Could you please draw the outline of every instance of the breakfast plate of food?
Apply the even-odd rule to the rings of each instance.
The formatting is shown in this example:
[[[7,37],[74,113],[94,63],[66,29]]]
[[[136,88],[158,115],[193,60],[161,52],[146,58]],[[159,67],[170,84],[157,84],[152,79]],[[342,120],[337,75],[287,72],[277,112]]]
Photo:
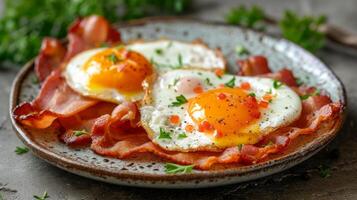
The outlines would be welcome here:
[[[75,174],[115,184],[145,187],[168,188],[192,188],[216,186],[252,180],[285,170],[309,158],[323,148],[336,136],[345,119],[346,96],[343,84],[331,70],[316,57],[293,43],[239,27],[190,19],[166,18],[151,18],[113,25],[101,16],[89,16],[75,21],[69,28],[66,39],[44,38],[38,55],[33,61],[29,61],[19,73],[14,81],[10,98],[10,113],[14,129],[18,136],[32,151],[35,155],[60,168]]]

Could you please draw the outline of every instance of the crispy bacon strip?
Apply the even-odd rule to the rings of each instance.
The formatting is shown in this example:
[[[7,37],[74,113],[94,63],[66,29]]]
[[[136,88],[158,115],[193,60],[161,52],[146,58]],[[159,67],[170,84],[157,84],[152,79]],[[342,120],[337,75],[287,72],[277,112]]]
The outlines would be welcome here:
[[[35,70],[38,77],[41,82],[45,80],[47,76],[49,76],[52,71],[60,66],[61,63],[69,61],[72,57],[83,51],[88,49],[93,48],[99,47],[104,44],[107,45],[113,45],[117,44],[121,42],[120,34],[115,28],[110,25],[106,19],[100,16],[90,16],[82,19],[78,19],[69,27],[69,31],[67,36],[68,40],[68,46],[64,47],[62,42],[60,40],[52,38],[45,38],[42,42],[41,48],[38,56],[35,61]]]
[[[115,28],[111,26],[106,19],[101,16],[97,16],[93,15],[95,16],[90,16],[82,19],[78,19],[70,26],[68,36],[69,43],[68,44],[68,50],[65,59],[67,61],[74,56],[83,51],[92,48],[99,47],[102,45],[113,45],[117,44],[121,42],[120,34]]]
[[[298,123],[291,127],[281,129],[277,131],[280,134],[274,134],[265,142],[258,146],[250,145],[244,145],[240,151],[237,147],[228,148],[221,152],[178,152],[165,150],[157,146],[149,140],[144,130],[140,128],[132,128],[136,122],[136,118],[133,114],[136,108],[132,103],[126,103],[121,105],[116,108],[120,112],[114,112],[110,115],[104,115],[97,119],[92,129],[92,135],[93,141],[91,147],[96,153],[107,156],[123,159],[142,153],[151,153],[165,159],[170,160],[176,163],[185,164],[194,164],[196,168],[205,170],[210,169],[212,165],[217,164],[239,163],[244,164],[250,164],[259,162],[265,159],[271,154],[278,153],[284,150],[292,140],[302,134],[311,134],[315,132],[322,123],[332,121],[338,116],[340,107],[339,103],[329,103],[321,105],[325,97],[316,96],[311,98],[315,100],[304,102],[304,107],[315,108],[304,113],[302,117],[303,121]],[[113,127],[113,123],[119,125],[118,127]],[[273,143],[269,145],[268,141]]]
[[[35,71],[38,77],[41,82],[45,80],[46,77],[50,75],[52,71],[58,67],[61,63],[62,62],[65,55],[66,51],[62,44],[58,39],[50,38],[44,38],[42,42],[40,51],[38,56],[36,57],[35,62]]]
[[[40,92],[34,101],[30,103],[25,103],[21,104],[14,109],[13,114],[15,119],[24,124],[32,127],[41,129],[49,127],[53,122],[53,121],[59,117],[67,117],[72,116],[96,104],[99,101],[85,97],[78,94],[74,91],[66,84],[65,80],[61,77],[60,70],[54,70],[51,74],[45,81],[42,86]]]
[[[271,72],[269,68],[268,61],[264,56],[252,56],[247,59],[243,60],[238,60],[237,63],[239,66],[239,70],[238,75],[247,76],[252,76],[270,73]]]

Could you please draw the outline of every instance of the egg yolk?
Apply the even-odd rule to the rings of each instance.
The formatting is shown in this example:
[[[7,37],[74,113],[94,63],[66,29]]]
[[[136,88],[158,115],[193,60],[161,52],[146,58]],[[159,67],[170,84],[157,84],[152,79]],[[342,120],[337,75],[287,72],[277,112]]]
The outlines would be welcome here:
[[[210,135],[217,146],[226,147],[242,144],[255,144],[259,139],[259,125],[256,123],[260,117],[259,105],[254,97],[250,96],[246,91],[240,88],[219,88],[207,91],[189,100],[188,107],[188,112],[193,121],[198,125],[200,131]]]
[[[144,56],[137,52],[127,50],[123,47],[118,47],[114,48],[109,48],[102,51],[98,53],[93,56],[85,63],[83,67],[85,71],[89,74],[89,78],[88,87],[91,89],[98,89],[109,88],[114,89],[124,94],[128,95],[137,93],[142,91],[142,83],[145,78],[153,72],[152,67],[150,63]]]

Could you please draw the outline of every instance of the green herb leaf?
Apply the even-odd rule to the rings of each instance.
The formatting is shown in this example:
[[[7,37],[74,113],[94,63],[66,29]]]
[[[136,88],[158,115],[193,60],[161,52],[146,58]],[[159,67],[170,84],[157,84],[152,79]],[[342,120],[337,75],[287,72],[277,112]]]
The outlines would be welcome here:
[[[183,66],[182,56],[180,53],[178,56],[178,66],[175,68],[182,68]]]
[[[238,144],[237,147],[240,152],[243,147],[243,144]]]
[[[187,10],[191,4],[191,0],[126,0],[122,1],[114,0],[107,0],[103,1],[93,0],[53,0],[49,1],[29,0],[31,1],[23,0],[19,1],[9,0],[4,0],[4,8],[1,14],[0,25],[0,62],[10,62],[19,64],[23,64],[36,55],[41,45],[41,42],[44,37],[51,37],[62,38],[66,36],[67,29],[72,22],[78,17],[83,17],[95,14],[103,16],[111,22],[115,22],[148,16],[161,14],[168,15],[180,14]],[[120,8],[123,12],[117,12]]]
[[[176,86],[176,85],[180,79],[179,78],[175,78],[177,79],[174,79],[173,85]]]
[[[246,27],[260,30],[264,28],[264,24],[263,22],[265,17],[265,13],[264,12],[260,7],[256,6],[251,7],[250,9],[242,5],[241,7],[231,9],[225,18],[227,23],[235,25],[240,25]]]
[[[49,198],[49,196],[46,190],[42,195],[43,196],[39,196],[35,195],[33,197],[37,200],[47,200],[45,199]]]
[[[239,45],[240,46],[237,46],[235,50],[238,55],[248,55],[251,53],[247,50],[249,49],[247,49],[243,46]]]
[[[326,178],[331,176],[331,171],[330,167],[324,165],[320,165],[318,169],[319,169],[319,173],[322,178]]]
[[[171,106],[177,107],[182,105],[188,102],[186,98],[184,97],[186,96],[181,95],[176,97],[176,101],[174,102],[172,102]]]
[[[187,137],[188,136],[184,133],[180,133],[178,136],[178,139],[183,139]]]
[[[163,50],[159,48],[157,49],[155,49],[155,53],[159,55],[162,55],[163,54]]]
[[[231,80],[224,84],[226,87],[230,87],[231,88],[235,87],[235,78],[234,76]]]
[[[310,94],[306,94],[301,96],[300,97],[301,100],[305,100],[309,98],[311,95]]]
[[[186,173],[191,173],[194,166],[195,165],[180,165],[172,163],[166,163],[165,166],[165,172],[168,174]]]
[[[39,84],[40,82],[38,77],[36,76],[34,76],[31,80],[33,84]]]
[[[15,153],[19,155],[21,155],[26,153],[30,150],[26,147],[19,147],[17,146],[15,150]]]
[[[172,47],[173,43],[174,42],[170,41],[167,46],[166,48],[168,49]]]
[[[88,134],[88,132],[87,131],[83,129],[84,130],[79,130],[73,131],[74,135],[78,137],[79,136],[83,135],[84,134]]]
[[[279,89],[283,84],[283,83],[277,80],[274,80],[273,84],[273,88],[275,89]]]
[[[213,85],[208,77],[207,79],[206,77],[205,82],[206,84],[210,86],[214,86]]]
[[[283,37],[302,46],[304,48],[312,52],[316,52],[316,51],[324,46],[325,42],[325,34],[319,31],[319,29],[326,21],[326,16],[311,17],[313,16],[304,16],[300,17],[295,13],[291,11],[286,11],[283,18],[279,24]]]
[[[249,93],[248,96],[255,97],[256,97],[256,94],[252,92],[253,93]]]
[[[170,135],[170,132],[166,132],[163,128],[160,128],[160,132],[159,139],[172,139]]]
[[[296,78],[295,80],[297,85],[300,86],[304,84],[304,83],[300,78]]]
[[[106,58],[112,62],[114,64],[116,64],[119,60],[115,54],[114,53],[110,53],[112,54],[109,54]]]

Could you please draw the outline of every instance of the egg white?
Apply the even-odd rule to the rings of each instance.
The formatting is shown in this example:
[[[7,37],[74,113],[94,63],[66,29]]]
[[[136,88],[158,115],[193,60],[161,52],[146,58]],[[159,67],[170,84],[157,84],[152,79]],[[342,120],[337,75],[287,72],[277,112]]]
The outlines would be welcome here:
[[[153,83],[149,84],[148,93],[144,100],[144,104],[140,107],[141,117],[141,122],[143,126],[147,131],[149,136],[154,143],[167,150],[184,151],[191,151],[208,150],[213,151],[218,150],[223,147],[217,146],[211,137],[207,136],[205,133],[199,132],[197,126],[193,132],[187,133],[184,127],[188,124],[194,124],[187,111],[187,103],[179,107],[174,107],[170,106],[177,96],[181,95],[175,87],[176,81],[186,77],[197,78],[202,81],[204,90],[214,89],[220,85],[228,82],[232,79],[233,75],[225,75],[219,78],[212,72],[199,70],[174,70],[161,75]],[[247,77],[235,76],[235,85],[237,86],[244,82],[250,83],[251,87],[250,91],[255,93],[257,99],[261,99],[269,90],[275,96],[273,101],[270,103],[268,108],[261,111],[261,116],[258,121],[259,129],[261,136],[265,135],[277,129],[288,125],[299,118],[302,109],[300,97],[291,89],[284,85],[277,89],[274,89],[273,84],[274,80],[268,78],[256,77]],[[168,117],[172,115],[177,115],[182,119],[179,126],[171,125],[168,121]],[[159,139],[160,133],[160,128],[169,132],[172,139]],[[192,92],[183,94],[188,99],[197,96]],[[186,133],[187,138],[180,138],[179,134]],[[207,81],[209,78],[209,84]]]
[[[223,56],[219,50],[214,50],[209,48],[205,45],[201,43],[188,43],[172,40],[166,40],[162,39],[162,40],[151,41],[147,42],[137,42],[127,45],[127,48],[140,53],[149,60],[150,60],[158,72],[164,72],[179,68],[198,68],[207,70],[220,69],[225,69],[226,65],[226,62]]]

